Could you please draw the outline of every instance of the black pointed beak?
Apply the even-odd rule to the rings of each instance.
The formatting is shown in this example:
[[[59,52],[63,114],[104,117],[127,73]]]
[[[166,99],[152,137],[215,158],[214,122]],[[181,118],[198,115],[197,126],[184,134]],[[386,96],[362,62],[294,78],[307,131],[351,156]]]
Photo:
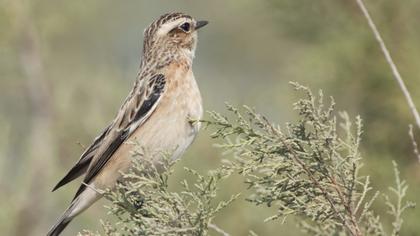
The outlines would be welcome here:
[[[209,23],[208,21],[197,21],[196,23],[195,30],[196,30],[203,27]]]

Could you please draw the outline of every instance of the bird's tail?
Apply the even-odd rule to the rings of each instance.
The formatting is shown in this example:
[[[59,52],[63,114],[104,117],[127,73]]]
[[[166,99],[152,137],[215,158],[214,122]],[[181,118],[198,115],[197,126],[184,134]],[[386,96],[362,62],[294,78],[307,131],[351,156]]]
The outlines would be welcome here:
[[[91,188],[86,188],[83,192],[72,201],[70,205],[57,221],[55,225],[51,228],[47,234],[47,236],[58,236],[65,228],[71,221],[71,220],[86,209],[91,205],[97,200],[99,199],[101,195],[96,191]]]
[[[73,202],[70,206],[62,215],[57,221],[47,234],[47,236],[58,236],[65,228],[70,222],[73,218],[70,213],[74,210],[71,208],[75,208]]]

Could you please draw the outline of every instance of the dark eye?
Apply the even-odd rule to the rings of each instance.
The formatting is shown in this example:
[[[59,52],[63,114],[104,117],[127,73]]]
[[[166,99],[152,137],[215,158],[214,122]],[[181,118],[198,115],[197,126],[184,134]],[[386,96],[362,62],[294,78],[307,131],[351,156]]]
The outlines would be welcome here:
[[[184,32],[189,32],[190,28],[190,24],[186,22],[187,23],[183,23],[180,27]]]

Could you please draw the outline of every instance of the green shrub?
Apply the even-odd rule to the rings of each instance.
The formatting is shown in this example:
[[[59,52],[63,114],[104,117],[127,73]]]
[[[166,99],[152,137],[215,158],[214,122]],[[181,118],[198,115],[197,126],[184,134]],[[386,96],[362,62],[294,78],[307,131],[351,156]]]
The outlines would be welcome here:
[[[391,196],[385,195],[383,203],[388,209],[388,213],[394,217],[391,233],[386,232],[382,225],[380,216],[374,212],[371,206],[375,200],[379,200],[380,193],[371,189],[369,177],[360,173],[363,161],[359,148],[362,134],[362,122],[358,116],[353,123],[345,112],[335,113],[333,100],[325,107],[322,91],[315,97],[309,89],[296,83],[291,83],[296,91],[305,93],[303,97],[294,104],[294,108],[298,113],[299,121],[288,123],[282,128],[246,106],[242,110],[228,104],[229,117],[216,112],[210,112],[211,119],[193,122],[202,122],[206,128],[214,129],[213,138],[222,142],[217,146],[233,154],[223,159],[220,167],[203,175],[193,170],[185,168],[195,179],[195,183],[181,182],[182,190],[175,192],[168,190],[168,182],[174,163],[163,158],[163,170],[159,170],[150,163],[143,161],[134,165],[133,171],[125,175],[114,191],[107,191],[106,196],[111,202],[110,213],[118,218],[118,224],[103,223],[105,235],[208,235],[210,228],[223,235],[228,235],[211,222],[218,212],[239,196],[235,195],[224,201],[215,201],[219,182],[235,173],[242,175],[245,183],[251,191],[246,201],[261,207],[276,207],[278,213],[262,221],[275,221],[284,222],[288,216],[294,216],[300,219],[299,227],[309,235],[399,235],[402,224],[402,212],[415,205],[404,200],[408,185],[400,179],[396,164],[394,162],[395,186],[390,187]],[[89,232],[84,232],[88,235],[96,235]]]

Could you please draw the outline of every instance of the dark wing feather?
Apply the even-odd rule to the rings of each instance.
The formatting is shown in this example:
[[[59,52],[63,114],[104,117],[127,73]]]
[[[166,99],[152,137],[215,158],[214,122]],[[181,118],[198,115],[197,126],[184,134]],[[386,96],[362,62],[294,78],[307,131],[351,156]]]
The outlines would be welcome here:
[[[164,90],[165,82],[165,78],[162,74],[159,74],[149,79],[148,87],[151,91],[145,91],[145,97],[142,102],[140,102],[138,107],[135,106],[131,109],[125,109],[124,115],[123,113],[121,117],[127,119],[126,123],[122,121],[114,123],[122,124],[124,126],[114,127],[108,132],[112,132],[111,136],[112,140],[107,140],[107,146],[102,153],[97,154],[101,156],[95,158],[96,162],[92,162],[86,175],[83,182],[87,184],[99,173],[124,141],[148,118],[153,111]],[[79,188],[75,196],[75,199],[86,187],[83,183]],[[133,109],[135,109],[135,116],[129,116]],[[127,102],[128,106],[131,104]]]
[[[52,191],[54,191],[66,184],[77,178],[86,172],[91,161],[97,150],[107,133],[110,127],[109,125],[102,133],[101,135],[96,138],[95,139],[92,145],[89,146],[84,153],[83,153],[78,161],[72,168],[57,184],[53,189]]]

